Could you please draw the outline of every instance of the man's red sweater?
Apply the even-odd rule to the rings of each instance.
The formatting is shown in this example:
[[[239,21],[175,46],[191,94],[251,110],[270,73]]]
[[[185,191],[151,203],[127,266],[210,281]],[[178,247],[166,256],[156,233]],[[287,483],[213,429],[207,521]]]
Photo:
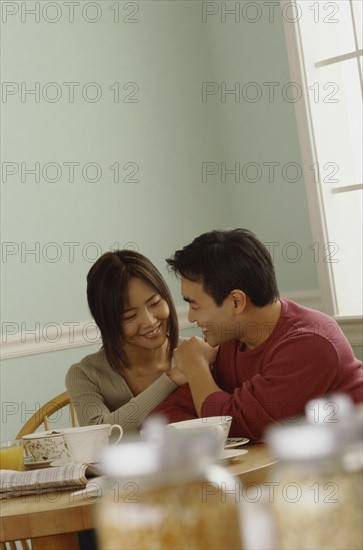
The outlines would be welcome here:
[[[213,376],[221,391],[212,392],[203,402],[201,416],[231,415],[233,420],[230,432],[231,437],[247,437],[253,440],[259,439],[268,425],[274,422],[304,414],[305,405],[308,401],[335,392],[349,394],[355,403],[363,402],[363,375],[362,362],[355,358],[351,347],[336,321],[323,313],[303,307],[289,300],[281,299],[282,306],[279,320],[268,338],[259,346],[250,350],[244,350],[239,340],[232,340],[220,346],[213,372]],[[169,423],[198,417],[194,405],[189,385],[185,384],[173,392],[152,414],[160,413],[167,417]],[[258,331],[258,325],[250,326],[251,333]]]

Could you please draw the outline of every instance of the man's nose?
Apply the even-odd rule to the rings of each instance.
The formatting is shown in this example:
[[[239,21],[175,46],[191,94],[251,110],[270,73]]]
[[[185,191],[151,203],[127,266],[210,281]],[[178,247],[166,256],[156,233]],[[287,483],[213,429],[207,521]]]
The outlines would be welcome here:
[[[188,317],[188,321],[191,323],[197,322],[196,321],[196,319],[195,314],[191,308],[190,307],[189,305]]]

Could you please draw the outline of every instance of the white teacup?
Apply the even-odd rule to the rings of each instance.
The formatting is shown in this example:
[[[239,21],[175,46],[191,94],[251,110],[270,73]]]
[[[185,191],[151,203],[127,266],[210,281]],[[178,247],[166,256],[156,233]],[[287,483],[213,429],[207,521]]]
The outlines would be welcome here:
[[[217,416],[213,417],[205,417],[167,424],[167,430],[191,430],[202,429],[205,431],[213,431],[218,434],[219,442],[218,453],[222,454],[229,432],[232,421],[232,416]]]
[[[121,426],[116,424],[101,424],[95,425],[81,427],[62,429],[60,430],[68,447],[71,459],[75,462],[90,463],[98,461],[102,448],[109,444],[109,438],[113,430],[118,430],[119,433],[116,439],[111,442],[114,445],[119,442],[123,434],[123,430]]]
[[[37,462],[45,462],[53,460],[70,460],[70,452],[63,436],[60,430],[54,431],[49,430],[44,432],[36,432],[22,437],[25,447]]]

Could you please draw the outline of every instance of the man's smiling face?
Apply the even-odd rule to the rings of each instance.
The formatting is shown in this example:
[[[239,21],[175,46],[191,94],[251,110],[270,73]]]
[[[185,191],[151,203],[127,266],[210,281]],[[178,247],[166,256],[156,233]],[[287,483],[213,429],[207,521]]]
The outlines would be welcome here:
[[[196,322],[203,330],[204,340],[213,347],[218,345],[226,341],[239,338],[240,334],[240,328],[239,323],[234,313],[234,302],[231,294],[226,297],[221,306],[217,306],[212,297],[206,293],[201,282],[193,281],[182,277],[181,282],[181,290],[183,298],[189,305],[189,313],[188,318],[191,323]]]

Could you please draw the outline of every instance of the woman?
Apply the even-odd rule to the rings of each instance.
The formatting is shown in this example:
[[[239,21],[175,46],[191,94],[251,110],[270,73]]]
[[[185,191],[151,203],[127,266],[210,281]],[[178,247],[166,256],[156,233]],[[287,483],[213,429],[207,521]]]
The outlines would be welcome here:
[[[103,346],[99,351],[84,358],[78,363],[71,366],[66,376],[66,386],[76,410],[77,417],[80,425],[105,423],[120,424],[126,432],[138,430],[144,418],[174,390],[186,381],[178,369],[172,369],[172,353],[178,342],[178,325],[176,312],[169,289],[156,267],[143,255],[128,249],[103,254],[92,267],[87,276],[87,295],[90,311],[101,333]]]

